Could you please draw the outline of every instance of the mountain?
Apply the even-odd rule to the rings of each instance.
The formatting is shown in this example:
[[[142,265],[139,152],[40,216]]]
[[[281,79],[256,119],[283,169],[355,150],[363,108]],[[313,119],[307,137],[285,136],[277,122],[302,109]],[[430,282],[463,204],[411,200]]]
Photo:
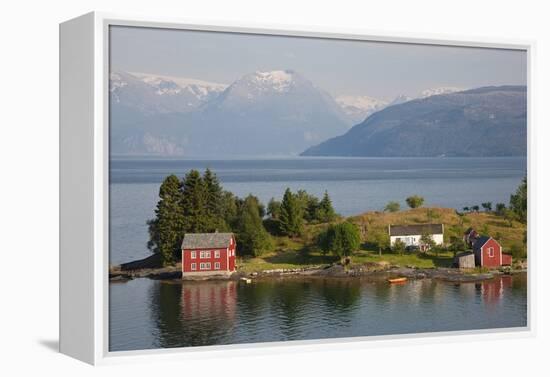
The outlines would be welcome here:
[[[486,87],[459,92],[429,96],[390,106],[374,114],[342,135],[328,140],[303,152],[303,156],[411,156],[415,157],[428,156],[517,156],[526,154],[527,113],[526,86],[501,86],[499,87]]]
[[[388,102],[368,96],[339,96],[335,100],[352,121],[355,124],[360,122],[373,113],[382,109],[388,105]]]
[[[300,74],[290,70],[255,72],[242,77],[223,89],[218,85],[203,86],[204,91],[197,90],[191,85],[184,86],[181,81],[160,76],[141,76],[137,74],[117,74],[121,77],[111,77],[111,150],[117,154],[145,154],[199,156],[256,156],[295,155],[307,148],[329,138],[344,133],[352,124],[341,108],[329,94],[318,88]]]
[[[227,87],[226,85],[185,78],[178,78],[140,73],[112,72],[110,76],[110,87],[111,103],[118,108],[126,108],[147,115],[159,113],[184,112],[193,111],[209,100],[216,97]]]

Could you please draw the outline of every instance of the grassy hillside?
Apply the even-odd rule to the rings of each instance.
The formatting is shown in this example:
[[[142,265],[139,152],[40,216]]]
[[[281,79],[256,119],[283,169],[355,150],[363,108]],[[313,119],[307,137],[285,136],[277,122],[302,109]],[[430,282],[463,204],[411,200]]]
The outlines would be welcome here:
[[[453,253],[449,251],[433,251],[425,254],[415,253],[399,255],[387,250],[379,256],[377,246],[373,243],[374,235],[378,232],[386,232],[390,224],[402,224],[443,223],[445,227],[444,232],[445,242],[450,242],[452,236],[461,238],[464,231],[469,227],[473,227],[481,234],[486,234],[492,236],[500,242],[505,252],[509,252],[512,246],[523,247],[523,241],[526,225],[516,221],[510,221],[493,213],[486,212],[458,214],[454,209],[444,208],[419,208],[391,213],[373,211],[339,221],[350,221],[356,224],[361,230],[363,245],[352,257],[352,263],[359,264],[374,262],[386,262],[403,266],[411,265],[423,268],[439,267],[448,267],[452,263]],[[270,252],[257,258],[239,258],[239,265],[241,270],[247,272],[276,269],[289,269],[323,265],[335,262],[338,258],[331,255],[323,255],[314,244],[317,236],[328,224],[306,225],[303,236],[297,238],[279,237],[274,237],[274,249]]]

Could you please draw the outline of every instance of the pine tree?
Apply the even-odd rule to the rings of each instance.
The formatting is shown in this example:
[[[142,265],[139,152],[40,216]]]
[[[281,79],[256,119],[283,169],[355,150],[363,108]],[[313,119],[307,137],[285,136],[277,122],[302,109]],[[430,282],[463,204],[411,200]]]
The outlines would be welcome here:
[[[150,238],[147,245],[152,252],[160,254],[163,265],[174,264],[177,252],[180,248],[184,233],[184,219],[181,204],[181,183],[175,175],[169,175],[163,182],[160,188],[159,195],[160,199],[155,210],[156,218],[148,221],[149,233]]]
[[[302,210],[294,195],[292,193],[288,187],[284,194],[280,209],[279,224],[280,232],[284,235],[293,236],[297,236],[301,234],[303,226],[303,217]]]
[[[191,170],[185,177],[183,183],[182,208],[184,216],[184,222],[185,232],[196,233],[208,232],[209,230],[208,218],[206,208],[206,192],[205,185],[198,171],[196,170]]]
[[[318,215],[318,217],[319,221],[324,222],[329,222],[333,221],[336,217],[336,213],[332,205],[332,202],[329,196],[327,191],[325,191],[325,192],[322,199],[319,204]]]
[[[203,176],[203,180],[205,189],[205,213],[208,231],[224,231],[229,229],[223,215],[224,215],[224,193],[215,174],[209,169],[206,170]]]
[[[517,189],[515,194],[511,195],[510,199],[510,203],[509,207],[517,217],[519,221],[525,223],[527,220],[527,177],[524,177],[520,185]]]
[[[272,248],[272,244],[271,239],[264,227],[260,215],[259,202],[257,198],[249,194],[240,205],[237,226],[237,243],[240,253],[256,256],[261,255]]]

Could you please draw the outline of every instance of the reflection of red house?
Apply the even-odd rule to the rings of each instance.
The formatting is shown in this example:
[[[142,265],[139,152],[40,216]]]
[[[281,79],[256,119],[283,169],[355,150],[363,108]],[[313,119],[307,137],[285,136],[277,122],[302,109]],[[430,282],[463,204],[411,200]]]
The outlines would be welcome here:
[[[182,244],[182,277],[191,276],[228,275],[235,271],[236,247],[235,237],[232,233],[189,233],[184,236]]]
[[[485,236],[479,236],[475,241],[472,246],[475,257],[475,264],[478,266],[490,268],[497,268],[501,266],[509,266],[512,262],[512,257],[507,254],[503,254],[501,245],[491,237]]]
[[[182,317],[186,320],[197,320],[206,318],[222,320],[228,324],[234,319],[236,310],[237,294],[236,283],[231,280],[226,282],[210,282],[206,283],[202,282],[187,282],[182,285],[181,297],[182,313]]]

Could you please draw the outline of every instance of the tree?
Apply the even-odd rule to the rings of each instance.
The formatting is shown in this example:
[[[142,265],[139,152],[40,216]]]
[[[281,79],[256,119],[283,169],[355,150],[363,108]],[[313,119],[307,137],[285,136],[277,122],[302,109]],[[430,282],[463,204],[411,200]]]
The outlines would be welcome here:
[[[310,222],[314,221],[318,219],[319,199],[314,196],[309,194],[304,190],[298,190],[295,196],[295,201],[299,207],[305,221]]]
[[[393,247],[393,251],[399,254],[403,254],[405,250],[405,243],[399,239],[395,241]]]
[[[506,208],[506,205],[503,203],[497,203],[495,207],[496,214],[500,216],[502,216],[503,215]]]
[[[296,199],[295,194],[294,196],[288,187],[285,191],[280,207],[279,226],[281,234],[289,236],[296,236],[300,235],[303,229],[303,218],[302,209]]]
[[[431,235],[427,233],[423,233],[421,236],[420,240],[421,244],[422,244],[427,247],[427,251],[428,250],[434,247],[436,244],[432,236],[433,235]]]
[[[463,207],[463,211],[465,212],[469,212],[470,210],[470,208],[468,207]]]
[[[471,207],[473,211],[478,212],[479,212],[480,207],[477,205],[475,205]]]
[[[236,229],[237,243],[240,252],[250,255],[259,256],[270,250],[272,246],[271,238],[265,229],[262,223],[262,219],[260,216],[259,200],[255,197],[249,194],[243,201],[239,209],[238,220]]]
[[[400,210],[400,206],[399,202],[395,201],[391,201],[387,203],[384,209],[384,211],[389,212],[397,212]]]
[[[493,206],[492,202],[484,202],[483,204],[482,202],[482,207],[484,208],[486,212],[488,212],[492,211],[492,206]]]
[[[318,244],[321,249],[324,253],[331,252],[335,255],[341,258],[349,256],[356,250],[359,249],[361,242],[359,231],[355,225],[349,222],[345,222],[343,223],[330,225],[327,230],[319,235]]]
[[[378,248],[379,254],[381,257],[382,253],[382,250],[384,250],[388,248],[390,244],[390,240],[389,236],[387,232],[377,232],[371,235],[372,239],[372,241]]]
[[[209,231],[223,231],[230,230],[224,218],[224,207],[223,209],[224,201],[224,194],[221,186],[215,174],[208,168],[207,168],[203,176],[203,180],[205,191],[205,209],[204,213],[206,218],[206,226]]]
[[[273,219],[278,219],[280,215],[281,206],[281,202],[277,201],[273,198],[272,197],[268,203],[267,210],[267,214]]]
[[[332,205],[332,202],[329,196],[327,191],[325,191],[322,199],[319,204],[318,208],[318,212],[317,219],[322,222],[330,222],[334,220],[337,216],[335,211]]]
[[[185,232],[198,233],[213,231],[216,230],[210,228],[209,220],[206,208],[206,194],[205,185],[198,171],[196,170],[191,170],[185,177],[183,183],[182,207],[185,223]]]
[[[184,233],[184,218],[181,203],[182,196],[181,189],[181,181],[174,175],[169,175],[163,182],[160,187],[159,194],[160,199],[157,204],[155,211],[156,218],[148,221],[149,240],[147,244],[148,248],[154,253],[160,254],[162,265],[168,265],[173,264],[176,259],[176,253],[180,248]]]
[[[407,205],[412,209],[417,208],[423,205],[424,201],[424,198],[420,196],[416,195],[414,195],[407,198],[406,199]]]
[[[511,195],[510,199],[510,203],[509,207],[515,214],[520,222],[525,223],[527,220],[527,179],[525,176],[517,189],[515,194]]]

